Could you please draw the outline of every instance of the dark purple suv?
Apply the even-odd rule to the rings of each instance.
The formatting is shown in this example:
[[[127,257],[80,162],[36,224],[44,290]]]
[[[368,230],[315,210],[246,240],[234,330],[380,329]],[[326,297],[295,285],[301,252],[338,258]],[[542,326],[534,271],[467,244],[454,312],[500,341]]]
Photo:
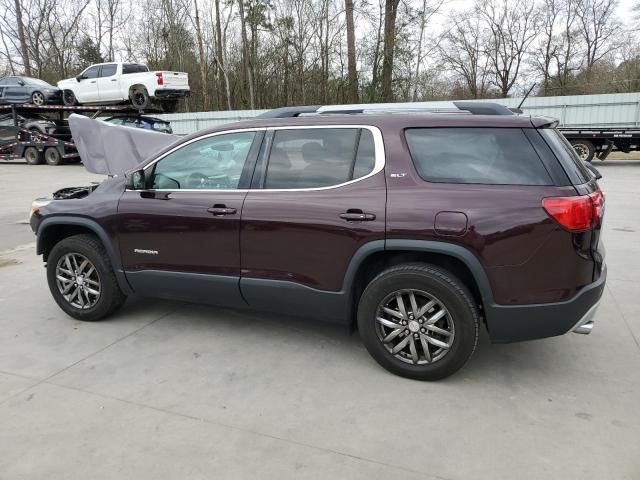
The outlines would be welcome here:
[[[54,299],[67,314],[79,320],[99,320],[111,314],[132,294],[268,311],[336,322],[357,328],[369,353],[387,370],[411,378],[430,380],[446,377],[461,368],[476,348],[480,323],[484,323],[493,342],[510,342],[554,336],[570,332],[589,333],[604,286],[606,274],[600,231],[605,201],[592,173],[585,168],[550,119],[509,115],[437,114],[409,115],[318,115],[291,118],[265,118],[202,131],[183,139],[124,175],[34,206],[31,224],[37,235],[37,250],[47,264],[48,281]]]

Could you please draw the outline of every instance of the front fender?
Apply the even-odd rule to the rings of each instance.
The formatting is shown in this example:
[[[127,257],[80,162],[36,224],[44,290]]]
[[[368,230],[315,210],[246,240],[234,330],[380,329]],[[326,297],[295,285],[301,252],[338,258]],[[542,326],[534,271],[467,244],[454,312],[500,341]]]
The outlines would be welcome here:
[[[104,228],[95,221],[81,216],[55,215],[45,217],[39,224],[37,228],[36,253],[40,255],[45,252],[47,245],[47,238],[56,227],[67,226],[75,226],[91,232],[99,238],[106,250],[110,260],[119,285],[122,291],[127,294],[132,293],[132,289],[127,280],[123,269],[118,247],[112,242]]]

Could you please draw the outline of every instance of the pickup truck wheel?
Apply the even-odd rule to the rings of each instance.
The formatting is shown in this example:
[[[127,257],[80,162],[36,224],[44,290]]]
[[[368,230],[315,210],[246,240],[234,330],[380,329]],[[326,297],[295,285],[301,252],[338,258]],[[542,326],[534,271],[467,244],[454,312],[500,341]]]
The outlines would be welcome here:
[[[569,143],[571,143],[579,158],[584,161],[591,162],[595,154],[595,148],[592,142],[588,140],[573,140]]]
[[[37,165],[42,163],[42,154],[38,151],[36,147],[27,147],[24,151],[23,156],[24,154],[25,161],[30,165]]]
[[[74,106],[77,104],[77,100],[73,91],[69,90],[63,90],[62,95],[63,104],[66,106]]]
[[[438,380],[453,374],[465,364],[475,350],[478,339],[478,311],[472,296],[462,282],[449,273],[427,264],[405,264],[385,270],[370,282],[360,298],[358,309],[358,327],[365,347],[379,364],[391,372],[404,377],[420,380]]]
[[[52,166],[56,166],[62,164],[62,157],[56,147],[47,147],[44,152],[44,157],[47,164]]]
[[[119,288],[111,263],[104,247],[94,235],[82,234],[65,238],[54,246],[47,260],[47,277],[50,290],[56,302],[65,313],[78,320],[89,321],[99,320],[108,316],[122,306],[126,299],[126,295]]]
[[[31,103],[35,105],[40,106],[44,105],[46,103],[44,95],[40,92],[38,91],[34,91],[31,95]]]
[[[133,107],[142,110],[147,109],[150,105],[150,99],[147,91],[143,88],[136,88],[131,91],[130,96],[130,100]]]

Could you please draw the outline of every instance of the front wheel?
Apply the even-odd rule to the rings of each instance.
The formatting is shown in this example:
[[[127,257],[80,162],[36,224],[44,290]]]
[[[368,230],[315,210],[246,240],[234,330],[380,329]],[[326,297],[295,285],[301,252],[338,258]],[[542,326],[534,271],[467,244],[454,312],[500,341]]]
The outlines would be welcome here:
[[[426,264],[407,264],[394,267],[384,271],[371,281],[360,298],[358,309],[358,327],[365,347],[379,364],[391,372],[404,377],[420,380],[438,380],[453,374],[465,364],[475,350],[478,339],[478,311],[472,296],[462,282],[448,272]]]
[[[91,321],[99,320],[108,316],[117,310],[126,301],[126,296],[120,289],[108,256],[104,247],[98,239],[92,235],[81,234],[66,238],[55,245],[47,259],[47,278],[50,290],[56,302],[65,313],[78,320]]]

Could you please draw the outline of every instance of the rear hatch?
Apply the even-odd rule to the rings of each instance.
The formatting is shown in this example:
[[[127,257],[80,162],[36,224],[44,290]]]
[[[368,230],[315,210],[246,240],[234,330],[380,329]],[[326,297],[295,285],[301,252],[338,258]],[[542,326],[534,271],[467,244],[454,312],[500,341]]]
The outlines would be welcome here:
[[[566,229],[574,233],[574,244],[578,253],[592,258],[594,262],[593,280],[598,280],[604,264],[604,247],[600,239],[605,206],[605,197],[592,173],[583,163],[564,136],[555,128],[542,128],[538,130],[543,137],[564,170],[569,180],[576,190],[577,196],[573,197],[557,197],[545,198],[543,204],[548,213]]]

